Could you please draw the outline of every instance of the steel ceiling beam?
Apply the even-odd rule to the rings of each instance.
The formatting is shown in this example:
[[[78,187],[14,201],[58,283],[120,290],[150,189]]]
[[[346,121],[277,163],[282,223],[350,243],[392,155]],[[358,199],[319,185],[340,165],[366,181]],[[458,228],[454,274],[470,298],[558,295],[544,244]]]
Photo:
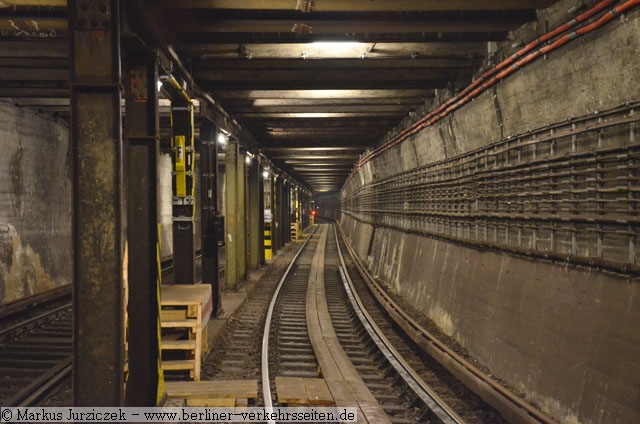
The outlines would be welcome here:
[[[368,98],[373,99],[395,97],[420,97],[432,94],[432,90],[422,88],[400,89],[396,88],[365,90],[358,90],[340,89],[324,88],[312,90],[296,89],[268,90],[249,90],[245,87],[244,89],[232,91],[225,90],[221,90],[216,93],[222,98],[228,98],[230,97],[248,99],[280,98],[295,99],[327,99],[354,98],[363,99]]]
[[[383,70],[396,69],[417,69],[422,68],[437,69],[442,68],[446,69],[469,68],[478,62],[476,58],[467,56],[449,57],[420,57],[412,58],[408,56],[400,58],[384,58],[368,57],[364,60],[360,58],[324,59],[325,58],[303,60],[299,58],[283,59],[255,59],[249,60],[245,58],[225,59],[200,59],[191,63],[195,70],[250,70],[254,71],[263,70],[316,70],[329,71],[334,70],[379,69]],[[365,46],[362,52],[366,52],[369,47]]]
[[[410,16],[400,20],[321,19],[309,19],[305,16],[293,17],[286,19],[216,19],[214,14],[210,14],[199,11],[197,21],[181,27],[177,30],[184,35],[189,34],[221,34],[226,33],[241,34],[260,33],[262,37],[269,38],[269,34],[292,33],[292,29],[302,22],[310,26],[312,33],[308,36],[313,39],[322,38],[326,35],[368,34],[368,38],[373,34],[378,34],[381,39],[385,38],[382,34],[392,33],[405,35],[410,34],[427,34],[440,33],[442,37],[446,33],[462,34],[499,33],[512,30],[521,25],[523,21],[530,21],[532,17],[515,16],[502,16],[480,20],[464,19],[454,17],[442,19],[429,19],[411,20]]]
[[[271,43],[264,40],[258,44],[258,37],[252,41],[240,44],[236,42],[210,44],[206,43],[182,42],[180,46],[192,57],[200,60],[228,58],[277,59],[298,59],[303,52],[307,52],[309,58],[320,57],[340,59],[353,58],[353,49],[346,49],[342,47],[338,53],[335,49],[328,49],[322,45],[303,43],[301,39],[297,42],[279,43],[275,41]],[[474,57],[483,58],[486,54],[487,48],[485,43],[454,41],[456,42],[447,42],[440,40],[434,43],[416,42],[403,42],[363,40],[362,45],[354,45],[358,56],[363,49],[367,51],[367,58],[398,59],[404,58],[455,57]],[[325,52],[324,57],[321,52]]]
[[[314,5],[313,12],[357,12],[361,11],[378,12],[412,11],[417,12],[462,10],[518,10],[537,9],[547,7],[555,2],[551,0],[476,0],[471,2],[467,0],[406,0],[400,1],[378,0],[321,0]],[[297,0],[184,0],[177,2],[170,0],[162,0],[161,3],[165,6],[173,8],[192,9],[201,9],[205,8],[217,10],[226,9],[251,10],[295,10]]]

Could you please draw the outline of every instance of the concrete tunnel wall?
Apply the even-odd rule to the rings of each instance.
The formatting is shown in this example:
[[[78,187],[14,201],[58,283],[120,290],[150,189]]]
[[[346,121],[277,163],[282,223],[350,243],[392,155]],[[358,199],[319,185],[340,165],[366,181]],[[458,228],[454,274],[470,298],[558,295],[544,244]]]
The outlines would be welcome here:
[[[66,124],[53,118],[42,116],[26,109],[18,109],[8,102],[0,100],[0,202],[0,305],[6,304],[59,287],[70,284],[72,280],[72,264],[73,256],[71,234],[71,186],[68,144],[68,129]]]
[[[0,277],[0,306],[73,283],[72,215],[72,189],[68,126],[64,121],[40,114],[28,108],[19,108],[6,101],[0,101],[0,149],[4,154],[0,156]],[[158,165],[159,181],[159,218],[161,226],[161,258],[166,259],[172,257],[171,158],[170,154],[161,154]],[[199,212],[196,218],[196,232],[199,228]],[[200,239],[196,237],[196,248],[200,247]],[[199,195],[198,184],[195,196]]]
[[[562,423],[640,423],[640,280],[636,277],[561,262],[533,258],[401,230],[390,225],[372,225],[366,222],[357,205],[338,213],[335,198],[319,198],[320,214],[340,218],[340,223],[359,255],[377,278],[436,323],[443,332],[452,337],[498,378]],[[640,10],[636,8],[598,31],[573,42],[522,69],[435,125],[428,127],[366,163],[343,189],[341,195],[343,202],[360,190],[387,177],[453,157],[499,140],[551,124],[640,100]],[[617,145],[629,144],[629,131],[607,138]],[[572,2],[566,2],[547,13],[568,9]],[[503,118],[502,133],[496,112],[496,100]],[[526,28],[518,36],[531,41]]]

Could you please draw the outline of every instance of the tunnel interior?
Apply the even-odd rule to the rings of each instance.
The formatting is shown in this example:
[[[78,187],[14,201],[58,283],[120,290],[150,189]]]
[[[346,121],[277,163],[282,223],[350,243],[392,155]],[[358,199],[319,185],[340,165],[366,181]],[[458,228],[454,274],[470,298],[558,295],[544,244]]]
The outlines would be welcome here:
[[[316,216],[336,220],[372,273],[510,387],[560,423],[640,421],[640,376],[639,233],[638,114],[640,99],[640,10],[637,0],[416,1],[250,0],[121,1],[109,0],[5,0],[0,2],[0,170],[0,306],[72,284],[88,308],[77,312],[92,321],[91,308],[113,307],[107,314],[117,317],[120,295],[101,282],[100,272],[122,282],[123,256],[148,265],[135,271],[147,279],[157,259],[173,258],[185,283],[195,280],[194,251],[207,251],[207,266],[218,267],[218,249],[225,249],[228,290],[252,268],[267,262]]]

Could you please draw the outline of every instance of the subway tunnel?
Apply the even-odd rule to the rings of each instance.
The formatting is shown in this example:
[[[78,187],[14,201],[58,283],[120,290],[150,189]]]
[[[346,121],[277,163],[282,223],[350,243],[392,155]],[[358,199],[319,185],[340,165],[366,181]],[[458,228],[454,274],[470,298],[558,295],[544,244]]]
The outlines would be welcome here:
[[[159,291],[161,285],[211,285],[211,320],[224,315],[224,293],[237,293],[256,271],[269,269],[317,222],[336,222],[360,262],[383,287],[431,323],[439,335],[459,347],[473,362],[554,423],[640,423],[639,168],[640,48],[640,0],[479,0],[475,1],[201,0],[4,0],[0,2],[0,293],[0,316],[3,321],[41,301],[65,294],[73,299],[73,403],[78,406],[151,406],[157,395]],[[160,283],[160,263],[171,263],[174,271]]]

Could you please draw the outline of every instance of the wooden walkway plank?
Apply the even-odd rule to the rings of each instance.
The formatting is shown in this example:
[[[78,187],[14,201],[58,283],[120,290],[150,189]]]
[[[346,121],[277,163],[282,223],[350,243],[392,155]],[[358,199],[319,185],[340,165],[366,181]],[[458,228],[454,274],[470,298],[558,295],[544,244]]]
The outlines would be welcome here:
[[[275,381],[276,385],[277,398],[279,403],[302,405],[307,405],[309,401],[306,389],[302,378],[294,377],[276,377]]]
[[[217,398],[258,398],[258,384],[257,380],[218,380],[216,381],[169,381],[165,382],[165,388],[168,396],[174,398]]]
[[[236,407],[236,398],[186,398],[186,405],[192,407]]]
[[[303,378],[304,385],[311,405],[322,405],[331,406],[335,404],[334,400],[332,396],[324,379],[316,378]]]
[[[337,406],[342,407],[358,407],[358,423],[390,424],[391,421],[368,388],[353,365],[339,342],[331,321],[326,301],[324,279],[324,258],[327,236],[327,226],[323,225],[316,251],[313,257],[307,292],[307,324],[311,342],[324,378]]]

